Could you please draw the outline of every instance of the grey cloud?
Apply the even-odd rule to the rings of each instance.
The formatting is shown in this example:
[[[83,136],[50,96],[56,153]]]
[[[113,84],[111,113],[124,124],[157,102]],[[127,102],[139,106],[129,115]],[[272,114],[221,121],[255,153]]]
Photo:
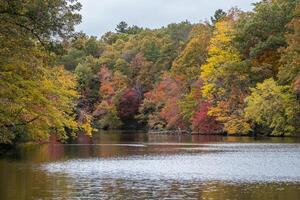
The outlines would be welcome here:
[[[258,0],[80,0],[83,6],[81,13],[83,17],[83,22],[76,29],[88,33],[86,34],[99,36],[105,33],[105,32],[114,30],[115,26],[121,21],[125,21],[131,25],[137,25],[142,27],[157,28],[175,22],[179,22],[184,20],[188,20],[194,23],[208,19],[212,16],[215,10],[221,8],[227,10],[236,6],[244,10],[249,10],[253,7],[250,5]]]

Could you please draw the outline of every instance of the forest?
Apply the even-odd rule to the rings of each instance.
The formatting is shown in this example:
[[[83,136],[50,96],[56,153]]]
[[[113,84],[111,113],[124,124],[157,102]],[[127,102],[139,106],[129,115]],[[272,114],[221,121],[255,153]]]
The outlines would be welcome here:
[[[66,141],[80,133],[90,134],[102,129],[185,130],[202,134],[255,135],[278,136],[300,136],[300,0],[264,0],[255,4],[252,11],[246,12],[234,7],[227,11],[217,10],[210,20],[194,24],[187,21],[171,24],[158,29],[150,29],[120,22],[114,30],[98,37],[75,31],[75,26],[81,22],[80,3],[75,0],[49,0],[39,1],[17,0],[1,0],[0,5],[0,140],[0,144],[14,144],[20,142],[40,142],[47,141],[50,135],[55,135],[60,141]]]

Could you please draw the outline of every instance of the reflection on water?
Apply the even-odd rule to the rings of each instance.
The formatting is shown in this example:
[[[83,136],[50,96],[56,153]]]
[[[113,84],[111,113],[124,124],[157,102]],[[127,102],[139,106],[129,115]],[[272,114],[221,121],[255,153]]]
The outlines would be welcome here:
[[[70,199],[87,197],[93,199],[212,199],[300,199],[300,140],[291,138],[261,138],[206,136],[168,136],[139,134],[103,133],[96,135],[92,138],[80,137],[72,144],[67,145],[55,144],[22,146],[0,158],[0,199]]]
[[[117,178],[136,180],[146,179],[150,181],[155,180],[164,180],[191,181],[189,180],[203,181],[220,180],[234,182],[281,182],[300,181],[300,175],[299,171],[300,163],[300,145],[277,145],[257,144],[250,147],[246,145],[240,145],[229,148],[225,145],[219,146],[216,149],[212,148],[208,151],[201,151],[201,147],[197,148],[193,153],[179,153],[168,155],[123,156],[108,159],[98,158],[89,159],[71,160],[61,162],[49,163],[42,165],[42,169],[52,173],[63,173],[73,177],[79,177],[77,178],[87,177],[119,179]],[[133,147],[145,148],[146,147],[134,146],[129,145],[128,148]],[[242,151],[238,150],[243,147]]]

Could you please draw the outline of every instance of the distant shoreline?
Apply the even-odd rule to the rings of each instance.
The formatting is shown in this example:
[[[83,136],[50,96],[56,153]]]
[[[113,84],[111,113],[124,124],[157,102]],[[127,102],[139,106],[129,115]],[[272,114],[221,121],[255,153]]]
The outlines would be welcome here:
[[[276,136],[272,135],[268,135],[252,134],[230,134],[222,132],[216,133],[203,133],[191,131],[185,130],[165,130],[159,131],[155,130],[151,130],[146,133],[148,134],[167,135],[175,135],[173,136],[180,135],[189,135],[214,136],[222,136],[246,137],[266,137],[285,138],[300,138],[300,137],[296,135],[294,136],[287,136],[283,134],[281,135]]]

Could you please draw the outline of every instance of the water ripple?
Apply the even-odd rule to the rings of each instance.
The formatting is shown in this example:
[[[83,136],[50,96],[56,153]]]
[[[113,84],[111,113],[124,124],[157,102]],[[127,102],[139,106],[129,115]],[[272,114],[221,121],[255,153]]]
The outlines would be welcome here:
[[[299,144],[291,145],[265,144],[253,144],[249,145],[241,144],[219,144],[217,145],[204,145],[203,147],[189,148],[183,148],[186,150],[196,150],[196,153],[190,154],[182,152],[170,155],[153,155],[116,157],[107,159],[99,158],[70,160],[61,162],[47,163],[40,167],[50,173],[62,173],[74,177],[106,178],[117,179],[144,180],[142,179],[153,180],[201,181],[213,181],[244,182],[300,182],[300,148]],[[208,149],[212,151],[209,153],[203,153]]]

